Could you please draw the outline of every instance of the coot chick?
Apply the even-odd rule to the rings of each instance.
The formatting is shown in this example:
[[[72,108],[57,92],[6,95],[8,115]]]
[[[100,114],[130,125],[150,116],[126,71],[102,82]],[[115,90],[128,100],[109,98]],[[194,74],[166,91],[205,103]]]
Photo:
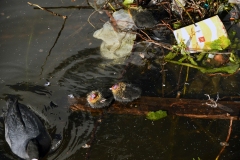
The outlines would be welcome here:
[[[109,106],[112,101],[113,98],[112,97],[108,98],[104,98],[101,92],[97,90],[94,90],[87,94],[87,100],[89,104],[91,107],[92,108],[101,108]]]
[[[135,99],[139,98],[141,94],[141,89],[137,87],[132,86],[131,84],[123,83],[125,82],[120,82],[116,84],[111,87],[110,90],[112,90],[113,95],[115,100],[117,101],[124,102],[130,102],[134,100]]]
[[[11,149],[13,153],[20,157],[20,158],[25,159],[31,160],[35,159],[35,160],[45,156],[47,154],[51,147],[51,138],[43,124],[34,112],[32,111],[26,106],[22,104],[18,103],[18,99],[8,99],[7,104],[8,108],[4,118],[5,128],[5,138]]]

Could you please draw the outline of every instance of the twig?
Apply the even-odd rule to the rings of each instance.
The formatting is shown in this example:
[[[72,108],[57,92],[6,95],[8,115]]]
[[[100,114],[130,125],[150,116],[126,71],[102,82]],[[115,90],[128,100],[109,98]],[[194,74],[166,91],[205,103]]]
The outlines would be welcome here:
[[[177,1],[180,6],[186,13],[189,17],[193,24],[195,25],[195,23],[193,19],[185,8],[182,4],[183,3],[179,2],[179,0],[174,0]]]
[[[173,30],[169,24],[167,24],[162,20],[161,20],[164,25],[170,30],[173,32]]]
[[[181,79],[181,75],[183,66],[182,64],[179,72],[179,74],[177,86],[177,90],[179,90],[180,86]]]
[[[49,10],[45,8],[43,8],[40,6],[36,4],[33,4],[29,2],[27,2],[30,6],[34,6],[40,8],[38,9],[44,10],[51,13],[52,15],[62,17],[64,19],[68,18],[66,17],[68,16],[64,16],[60,14],[56,13],[54,13],[54,12]]]
[[[140,29],[140,33],[141,32],[149,39],[147,40],[152,40],[148,35],[148,34],[144,32],[144,31]]]
[[[164,90],[165,92],[166,78],[166,74],[164,70],[164,65],[160,65],[162,66],[162,72],[163,70],[162,75],[162,97],[164,97],[164,92],[165,94]]]
[[[108,10],[105,10],[105,12],[110,19],[110,21],[112,25],[112,26],[114,29],[114,31],[118,32],[118,28],[117,23],[113,16],[112,15]]]
[[[96,28],[90,21],[90,17],[95,13],[97,12],[95,11],[89,15],[88,20],[87,20],[90,25],[94,28],[96,29]]]
[[[93,9],[93,7],[91,6],[61,6],[57,7],[44,7],[38,8],[40,7],[34,7],[34,9],[42,9],[40,8],[47,9]]]
[[[187,86],[186,87],[187,84],[189,72],[189,66],[187,66],[187,70],[185,82],[184,84],[184,88],[183,95],[185,95]]]
[[[110,4],[112,3],[108,3],[108,4],[113,11],[115,12],[116,11],[115,8]]]
[[[233,117],[230,118],[230,123],[227,137],[225,142],[228,142],[231,134],[232,129],[232,125]],[[221,150],[215,160],[219,160],[218,159],[224,150],[226,146],[223,146]]]
[[[51,54],[52,49],[53,49],[57,42],[60,36],[63,29],[64,29],[65,23],[67,19],[67,16],[64,20],[64,21],[61,28],[55,41],[53,45],[49,51],[49,52],[42,66],[41,67],[41,71],[40,75],[42,75],[44,68],[44,67],[46,63],[48,58]]]
[[[142,39],[150,43],[152,43],[156,45],[164,48],[169,50],[173,50],[172,49],[171,45],[170,45],[166,43],[160,43],[156,42],[153,40],[147,35],[148,39],[142,36],[144,35],[141,34],[136,32],[132,32],[138,34]],[[145,33],[146,36],[146,33],[141,30],[144,34]]]

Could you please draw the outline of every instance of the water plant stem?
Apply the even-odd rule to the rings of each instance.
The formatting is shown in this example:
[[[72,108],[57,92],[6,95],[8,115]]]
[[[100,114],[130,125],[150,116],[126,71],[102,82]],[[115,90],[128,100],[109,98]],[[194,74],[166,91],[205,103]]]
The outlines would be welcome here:
[[[185,95],[186,91],[188,78],[189,72],[189,66],[187,66],[187,71],[185,80],[184,87],[183,95]]]
[[[233,119],[231,116],[230,121],[230,123],[227,137],[225,142],[228,142],[231,134],[232,129],[232,125]],[[223,146],[215,160],[218,160],[220,156],[224,150],[226,146]]]
[[[177,0],[176,0],[177,2],[180,6],[187,14],[191,20],[194,25],[195,23],[194,21],[188,12],[182,4]]]

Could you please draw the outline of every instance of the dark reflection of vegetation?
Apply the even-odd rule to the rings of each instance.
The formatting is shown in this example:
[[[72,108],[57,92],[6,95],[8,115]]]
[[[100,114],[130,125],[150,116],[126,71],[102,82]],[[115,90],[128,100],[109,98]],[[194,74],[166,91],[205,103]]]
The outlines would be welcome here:
[[[76,154],[75,156],[76,153],[80,154],[86,150],[80,148],[90,139],[90,134],[92,130],[93,126],[93,121],[92,117],[88,114],[87,113],[73,112],[75,113],[71,113],[66,124],[65,124],[62,135],[62,139],[61,146],[56,151],[53,156],[50,157],[53,159],[67,159],[65,158],[72,159],[76,159]],[[67,153],[67,154],[64,153],[68,152]]]
[[[9,94],[3,94],[3,97],[0,97],[1,99],[5,99],[6,100],[11,97],[17,98],[19,101],[23,101],[23,99],[22,97],[21,99],[22,95],[16,94],[15,95]]]
[[[181,117],[175,116],[176,117],[169,116],[160,120],[152,122],[142,117],[121,115],[109,115],[107,119],[104,119],[96,136],[96,142],[92,148],[91,159],[119,159],[123,155],[129,155],[129,159],[147,159],[151,156],[154,159],[187,159],[195,157],[201,157],[201,159],[215,159],[220,149],[221,149],[220,142],[225,140],[228,133],[229,124],[229,120],[217,120],[195,119]],[[233,152],[229,153],[224,153],[223,156],[233,159],[239,156],[238,147],[239,149],[239,140],[237,136],[239,127],[238,123],[233,123],[233,131],[230,140],[231,146],[228,148]],[[141,151],[145,154],[138,155]]]
[[[38,85],[35,85],[28,82],[20,82],[22,83],[18,83],[14,85],[5,85],[12,89],[16,91],[29,91],[35,93],[39,95],[51,95],[51,92],[46,89],[46,87]]]

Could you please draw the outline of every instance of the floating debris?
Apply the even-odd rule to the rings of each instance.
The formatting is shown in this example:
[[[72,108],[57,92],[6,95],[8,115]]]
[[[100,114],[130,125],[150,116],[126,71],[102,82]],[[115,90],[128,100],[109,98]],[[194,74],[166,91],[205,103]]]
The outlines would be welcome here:
[[[220,142],[220,145],[223,146],[229,146],[229,143],[227,142]]]
[[[233,112],[234,111],[230,108],[226,106],[219,103],[217,103],[217,102],[219,98],[219,94],[217,94],[217,99],[215,100],[211,98],[210,97],[208,94],[204,94],[208,97],[208,102],[206,102],[206,106],[207,105],[213,108],[217,108],[217,107],[225,111],[229,112]]]
[[[74,97],[74,95],[73,94],[69,94],[68,97],[73,99]]]
[[[94,32],[93,37],[104,40],[103,41],[100,47],[100,49],[101,54],[104,58],[111,59],[116,59],[124,57],[130,54],[133,47],[134,41],[136,39],[136,35],[137,34],[128,32],[116,31],[115,29],[109,21],[104,24],[102,28]],[[132,19],[128,13],[125,10],[121,9],[121,10],[114,12],[113,16],[117,24],[117,27],[121,29],[122,30],[127,30],[131,29],[135,25]]]
[[[193,53],[201,51],[205,49],[206,50],[222,50],[229,46],[230,44],[226,30],[222,22],[218,16],[214,16],[214,17],[209,18],[194,24],[175,30],[174,33],[176,39],[178,43],[178,44],[183,42],[190,53]]]
[[[224,105],[217,103],[217,107],[225,111],[230,112],[234,112],[232,109]]]
[[[50,86],[51,83],[49,82],[47,82],[43,85],[46,86]]]
[[[90,145],[89,144],[85,144],[81,147],[84,148],[90,148]]]

